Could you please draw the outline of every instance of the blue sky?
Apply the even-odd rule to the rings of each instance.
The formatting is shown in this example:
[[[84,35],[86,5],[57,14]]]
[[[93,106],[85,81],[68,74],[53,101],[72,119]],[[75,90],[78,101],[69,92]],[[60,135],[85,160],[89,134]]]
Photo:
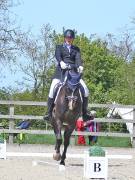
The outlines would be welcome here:
[[[132,17],[135,16],[135,0],[65,0],[67,1],[59,0],[22,0],[20,5],[12,9],[16,15],[18,24],[21,25],[22,29],[27,30],[30,26],[34,34],[38,34],[42,24],[50,23],[51,25],[57,32],[62,33],[62,27],[76,29],[80,35],[80,33],[85,33],[88,37],[91,34],[96,33],[100,36],[104,36],[107,32],[116,34],[120,31],[127,25],[129,26]],[[15,87],[15,80],[22,80],[22,74],[18,72],[16,75],[7,73],[8,69],[3,69],[3,73],[6,73],[6,78],[0,80],[0,87],[5,86],[10,86]]]
[[[42,24],[50,23],[54,29],[56,29],[58,32],[62,32],[62,27],[70,28],[74,28],[80,33],[84,33],[88,35],[92,33],[97,33],[102,35],[108,32],[115,32],[121,28],[126,24],[130,23],[131,19],[135,14],[135,0],[65,0],[67,1],[59,0],[23,0],[23,3],[19,6],[15,8],[16,13],[21,24],[26,30],[30,25],[36,34],[40,28]]]

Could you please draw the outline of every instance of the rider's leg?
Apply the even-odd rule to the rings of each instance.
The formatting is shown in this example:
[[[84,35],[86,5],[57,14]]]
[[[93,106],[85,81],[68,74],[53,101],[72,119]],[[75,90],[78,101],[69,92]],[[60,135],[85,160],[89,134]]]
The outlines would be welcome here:
[[[52,115],[52,111],[54,106],[54,89],[59,82],[60,84],[60,80],[58,79],[53,79],[50,89],[49,93],[48,104],[48,110],[47,115],[44,116],[44,119],[49,121]]]
[[[82,86],[84,89],[83,101],[82,112],[83,120],[86,121],[90,119],[91,117],[90,113],[89,115],[87,111],[88,105],[88,101],[89,91],[84,81],[81,79],[80,82]]]

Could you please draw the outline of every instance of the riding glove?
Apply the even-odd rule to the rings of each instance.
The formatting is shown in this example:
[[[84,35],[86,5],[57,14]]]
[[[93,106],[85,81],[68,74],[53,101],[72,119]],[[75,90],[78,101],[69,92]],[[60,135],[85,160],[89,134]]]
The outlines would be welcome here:
[[[78,68],[78,72],[81,73],[83,72],[83,66],[79,66]]]
[[[67,68],[67,64],[65,62],[61,61],[60,63],[61,69],[66,69]]]

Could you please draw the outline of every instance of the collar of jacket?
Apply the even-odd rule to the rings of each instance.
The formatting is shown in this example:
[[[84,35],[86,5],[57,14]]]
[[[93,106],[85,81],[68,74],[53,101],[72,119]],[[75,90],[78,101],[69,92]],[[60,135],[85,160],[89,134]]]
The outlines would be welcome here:
[[[62,44],[66,47],[70,47],[71,49],[72,44],[68,44],[65,42]]]
[[[70,47],[70,54],[74,48],[74,46],[72,44]],[[67,45],[65,44],[67,43],[63,43],[63,47],[67,49],[68,49]]]

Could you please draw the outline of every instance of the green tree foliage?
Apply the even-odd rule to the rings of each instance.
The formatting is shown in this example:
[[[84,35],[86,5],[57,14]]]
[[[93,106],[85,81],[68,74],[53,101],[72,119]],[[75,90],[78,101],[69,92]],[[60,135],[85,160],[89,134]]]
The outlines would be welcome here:
[[[118,69],[121,65],[123,63],[122,59],[119,58],[110,52],[110,51],[107,47],[107,45],[103,40],[99,39],[89,39],[83,34],[79,36],[78,35],[75,42],[81,49],[82,54],[82,58],[84,62],[84,79],[90,91],[91,102],[105,103],[106,102],[112,99],[110,98],[109,97],[109,91],[113,86],[114,88],[116,81],[118,75],[119,77],[119,74],[117,74]]]
[[[88,38],[85,34],[76,35],[76,38],[74,44],[80,48],[83,62],[84,68],[83,78],[87,85],[90,91],[89,102],[92,103],[110,103],[114,101],[125,104],[135,104],[135,58],[132,56],[130,56],[130,51],[128,51],[128,56],[123,56],[124,51],[122,48],[122,44],[120,44],[122,50],[118,52],[119,48],[118,45],[116,50],[114,45],[107,45],[110,43],[105,40],[96,37],[96,36]],[[50,86],[52,77],[54,73],[56,63],[53,55],[55,45],[63,43],[63,34],[58,34],[54,31],[52,31],[50,25],[48,31],[42,31],[42,36],[35,42],[43,42],[39,43],[34,52],[38,52],[38,56],[33,58],[33,45],[31,49],[29,46],[29,42],[34,42],[28,40],[27,46],[24,53],[27,54],[29,59],[31,59],[30,64],[24,64],[27,66],[26,76],[29,72],[36,83],[37,81],[37,86],[33,87],[26,90],[22,92],[16,92],[12,93],[12,99],[16,100],[20,100],[47,101]],[[22,114],[43,115],[46,109],[39,107],[29,107],[19,106],[14,110],[18,114]],[[98,117],[105,116],[106,112],[105,110],[101,110],[97,112]],[[113,124],[111,128],[115,130],[122,129],[121,125]],[[37,122],[34,122],[34,126],[37,127],[41,123]],[[3,95],[1,95],[1,99],[5,99]],[[126,57],[130,57],[130,60],[125,58]],[[36,74],[36,80],[34,78]],[[48,27],[47,25],[43,27]],[[48,37],[48,32],[50,33]],[[134,54],[132,49],[132,54]],[[30,57],[32,53],[32,58]]]
[[[3,88],[4,89],[0,89],[0,99],[3,100],[9,100],[10,96],[9,92],[5,89]],[[6,105],[0,105],[0,114],[7,114],[8,112],[8,106]]]
[[[135,63],[134,60],[128,61],[128,62],[120,56],[118,54],[118,50],[115,55],[115,51],[112,51],[112,47],[108,45],[107,41],[94,37],[88,38],[85,34],[76,35],[76,40],[75,38],[74,44],[80,48],[84,66],[84,72],[83,77],[90,91],[90,102],[92,103],[96,102],[97,103],[105,103],[113,101],[120,103],[124,103],[128,104],[130,103],[134,104],[134,76]],[[38,77],[40,78],[42,77],[46,83],[46,85],[43,89],[43,86],[39,87],[36,97],[34,96],[30,98],[33,100],[47,100],[49,90],[51,82],[51,78],[53,75],[55,67],[55,62],[48,68],[46,68],[46,76],[43,76],[42,71],[40,77],[40,69],[38,69],[39,73]],[[54,30],[53,35],[53,41],[54,45],[63,43],[63,35],[57,34]],[[29,92],[34,94],[34,88]],[[46,49],[45,52],[46,54]]]
[[[123,62],[123,63],[118,69],[117,74],[117,78],[115,82],[115,86],[110,90],[110,95],[114,101],[124,104],[135,104],[135,73],[135,63],[134,58],[132,61],[128,62]]]

